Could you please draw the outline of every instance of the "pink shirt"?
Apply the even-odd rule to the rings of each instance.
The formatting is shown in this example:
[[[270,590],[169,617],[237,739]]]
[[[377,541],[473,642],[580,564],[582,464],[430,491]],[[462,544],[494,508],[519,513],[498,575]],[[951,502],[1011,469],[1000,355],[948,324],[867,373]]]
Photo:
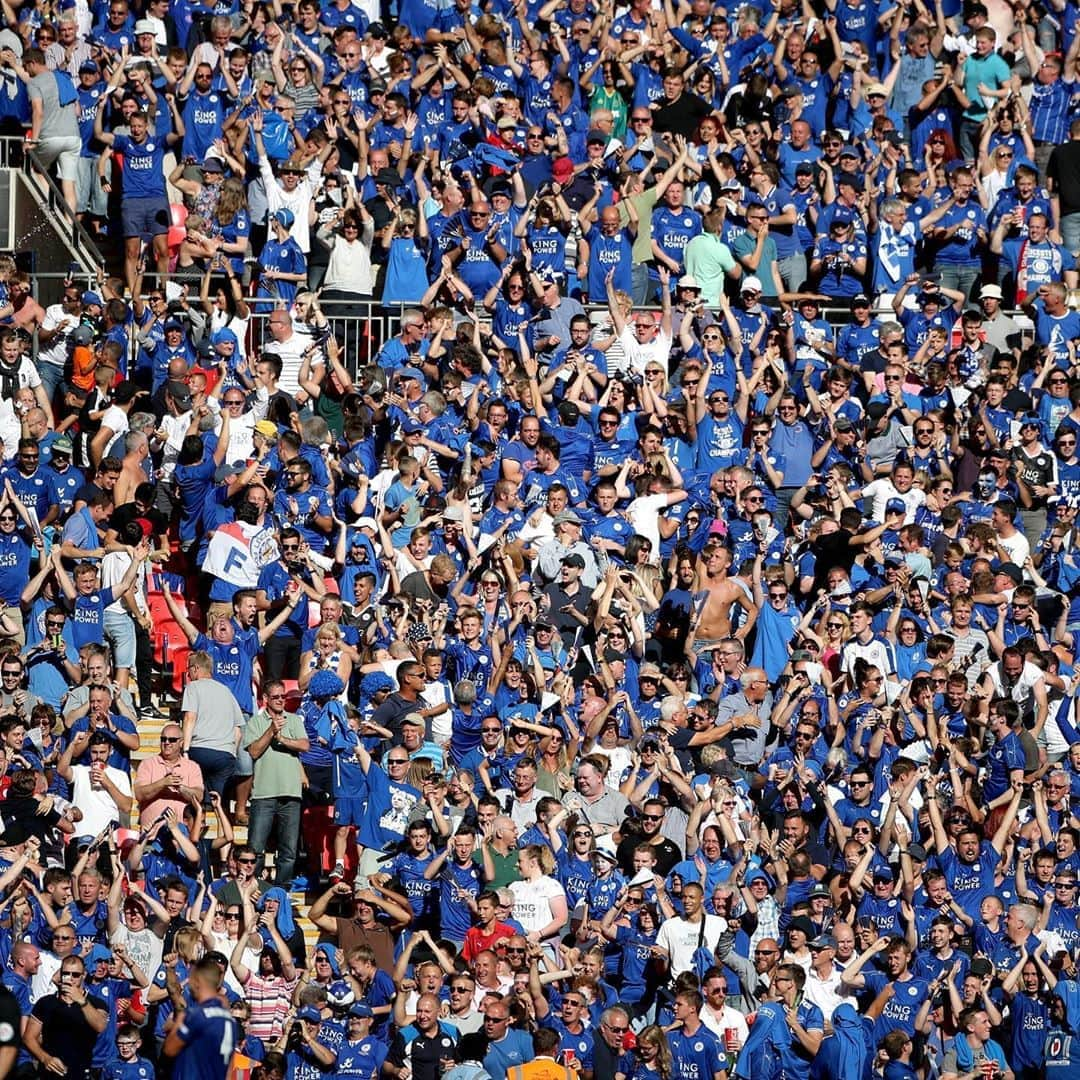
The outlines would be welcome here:
[[[136,787],[149,785],[162,778],[171,770],[176,770],[184,786],[199,789],[203,788],[203,779],[199,765],[186,756],[181,756],[179,760],[169,765],[159,754],[142,761],[137,769],[135,780]],[[178,820],[182,820],[183,811],[188,804],[187,800],[179,796],[161,796],[144,805],[140,801],[140,822],[143,827],[149,825],[166,810],[171,808],[175,811]]]

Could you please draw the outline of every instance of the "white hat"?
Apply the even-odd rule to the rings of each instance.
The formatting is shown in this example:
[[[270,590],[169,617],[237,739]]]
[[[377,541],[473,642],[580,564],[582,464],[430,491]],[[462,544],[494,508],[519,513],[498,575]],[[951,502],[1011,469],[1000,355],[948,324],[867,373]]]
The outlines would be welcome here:
[[[691,275],[687,274],[681,277],[678,282],[678,287],[688,289],[701,289],[695,278]]]
[[[135,22],[134,33],[136,37],[145,34],[153,34],[156,38],[157,30],[155,24],[150,19],[140,19]]]
[[[614,863],[617,862],[617,857],[615,844],[610,835],[603,835],[596,839],[593,851],[593,854],[605,857]]]
[[[761,280],[756,276],[751,275],[743,279],[740,288],[740,292],[755,291],[762,292],[763,288]]]
[[[992,298],[999,300],[1003,300],[1003,294],[1000,286],[989,284],[982,287],[979,294],[980,299]]]

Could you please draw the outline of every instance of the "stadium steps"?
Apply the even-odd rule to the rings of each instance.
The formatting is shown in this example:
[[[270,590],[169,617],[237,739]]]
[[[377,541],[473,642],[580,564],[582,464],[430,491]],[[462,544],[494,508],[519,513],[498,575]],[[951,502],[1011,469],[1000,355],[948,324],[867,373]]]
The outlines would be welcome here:
[[[142,760],[155,754],[159,746],[161,730],[170,720],[162,718],[139,717],[137,728],[140,738],[140,749],[132,754],[132,775]],[[317,887],[313,892],[293,891],[290,895],[294,910],[303,932],[309,955],[318,941],[321,933],[308,917],[308,912],[319,891]],[[247,826],[234,824],[233,829],[235,841],[242,844],[247,841]],[[212,817],[209,822],[206,835],[212,839],[216,834],[216,822]],[[139,828],[137,808],[132,817],[131,828]],[[163,711],[168,711],[169,701],[163,698],[158,707]],[[268,856],[268,862],[272,865],[273,853]]]

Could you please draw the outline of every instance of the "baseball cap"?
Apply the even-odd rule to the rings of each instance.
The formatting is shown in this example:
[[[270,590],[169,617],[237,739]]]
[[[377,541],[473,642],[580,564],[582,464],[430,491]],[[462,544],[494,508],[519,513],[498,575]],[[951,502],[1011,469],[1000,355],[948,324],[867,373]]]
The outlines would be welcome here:
[[[995,573],[1002,574],[1008,577],[1017,585],[1021,584],[1023,580],[1023,575],[1022,570],[1017,564],[1010,562],[1001,563],[996,569]]]
[[[91,291],[86,291],[82,293],[81,300],[82,305],[86,306],[93,305],[103,306],[103,301],[101,297],[98,293]]]
[[[581,524],[581,520],[577,513],[571,510],[564,510],[555,515],[553,519],[553,524],[557,525],[565,523]]]
[[[824,933],[815,937],[808,943],[808,947],[811,949],[837,948],[837,944],[835,938],[830,934]]]
[[[886,514],[899,513],[906,513],[907,507],[903,500],[898,498],[892,498],[887,501],[885,509]]]
[[[851,420],[845,416],[840,416],[834,422],[834,430],[838,433],[845,433],[853,431],[855,429]]]
[[[423,425],[412,417],[407,417],[402,423],[401,428],[402,434],[413,434],[424,430]]]
[[[740,292],[744,293],[753,291],[760,293],[762,290],[762,282],[757,276],[751,275],[743,279]]]
[[[603,131],[594,128],[589,130],[587,135],[586,142],[588,144],[607,144],[607,137]]]
[[[99,72],[98,65],[92,61],[86,61],[79,65],[79,74],[95,74]]]
[[[892,868],[886,864],[875,868],[873,872],[872,876],[875,881],[888,882],[894,881],[894,874]]]
[[[585,569],[585,563],[583,557],[579,554],[572,552],[565,556],[561,561],[563,565],[581,569]]]
[[[190,391],[188,387],[185,383],[175,380],[170,380],[167,384],[167,390],[170,395],[178,406],[183,407],[190,405],[192,400]]]
[[[273,220],[286,229],[291,229],[295,221],[295,216],[292,211],[287,208],[283,207],[275,212],[272,216]]]
[[[867,85],[864,90],[864,97],[875,96],[888,96],[888,91],[884,84],[879,82],[875,82]]]
[[[444,521],[448,521],[462,523],[464,522],[464,513],[461,507],[455,506],[448,506],[444,509],[442,517]]]
[[[264,420],[255,422],[253,430],[268,439],[277,437],[278,433],[277,427],[272,421]]]
[[[320,1010],[313,1005],[308,1004],[300,1008],[296,1015],[299,1020],[319,1023],[323,1020]]]
[[[348,1014],[349,1017],[365,1018],[373,1018],[373,1012],[370,1006],[362,1002],[358,1002],[349,1007]]]
[[[863,307],[868,307],[872,305],[867,295],[863,293],[859,293],[852,297],[850,303],[850,308]]]
[[[66,436],[60,436],[51,443],[50,451],[54,455],[58,453],[70,455],[73,453],[73,445],[70,439]]]

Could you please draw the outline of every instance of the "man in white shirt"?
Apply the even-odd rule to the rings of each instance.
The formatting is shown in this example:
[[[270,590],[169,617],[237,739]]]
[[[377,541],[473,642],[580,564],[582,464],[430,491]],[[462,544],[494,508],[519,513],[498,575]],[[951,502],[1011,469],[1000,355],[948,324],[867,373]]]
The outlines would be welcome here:
[[[614,289],[614,269],[608,274],[606,280],[608,304],[614,330],[625,355],[625,373],[643,378],[647,366],[651,361],[667,370],[673,338],[669,271],[661,266],[658,272],[660,276],[661,316],[658,322],[653,312],[641,312],[631,315],[629,322],[624,316]]]
[[[699,1014],[702,1023],[720,1039],[730,1054],[742,1048],[748,1038],[749,1030],[744,1015],[726,1002],[727,990],[727,980],[721,968],[717,967],[709,970],[705,973],[702,988],[705,1001]]]
[[[706,914],[704,910],[704,891],[698,883],[691,882],[684,885],[682,897],[685,914],[682,918],[669,919],[662,924],[656,942],[656,950],[665,957],[672,977],[694,969],[693,958],[695,951],[700,947],[714,953],[721,936],[727,929],[727,921],[718,916]]]
[[[294,398],[299,390],[299,375],[304,351],[311,345],[312,340],[309,334],[299,333],[295,327],[292,318],[287,311],[280,309],[272,312],[267,321],[267,327],[272,340],[263,346],[263,359],[269,356],[275,356],[280,360],[281,370],[277,380],[278,388]]]
[[[826,1021],[830,1019],[836,1008],[843,1003],[855,1004],[855,996],[841,992],[841,970],[834,962],[837,946],[832,934],[821,934],[811,940],[808,945],[812,955],[811,965],[803,991],[804,999],[819,1007]]]
[[[112,823],[126,821],[132,807],[132,790],[129,776],[122,770],[107,765],[113,743],[105,731],[81,731],[75,735],[59,760],[58,771],[61,777],[72,784],[72,800],[82,811],[83,817],[78,826],[80,835],[95,837]],[[89,747],[91,765],[72,764],[73,759],[83,756]]]

